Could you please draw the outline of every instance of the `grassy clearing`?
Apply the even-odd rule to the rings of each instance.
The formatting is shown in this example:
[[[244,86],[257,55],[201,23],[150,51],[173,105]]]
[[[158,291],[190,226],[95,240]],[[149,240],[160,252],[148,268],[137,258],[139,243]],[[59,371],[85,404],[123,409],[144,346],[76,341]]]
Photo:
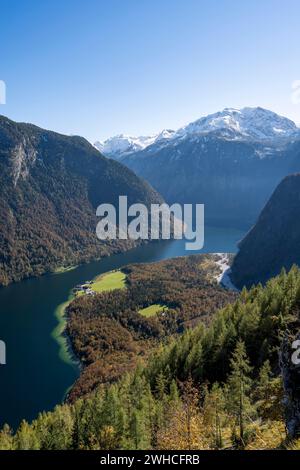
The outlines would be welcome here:
[[[114,271],[99,276],[93,280],[91,284],[86,285],[89,289],[95,292],[99,293],[107,291],[111,291],[117,289],[122,289],[126,287],[126,275],[122,271],[118,270]],[[76,293],[76,297],[80,296],[85,295],[85,291],[79,291]]]
[[[55,309],[55,314],[58,324],[52,332],[52,336],[59,345],[59,354],[62,360],[67,363],[74,366],[74,360],[69,351],[67,337],[63,334],[66,326],[65,310],[73,299],[78,296],[84,295],[84,291],[80,291],[74,295],[70,295],[69,300],[61,304]],[[96,292],[101,292],[124,288],[126,287],[126,275],[122,271],[118,270],[97,277],[88,287]],[[68,270],[75,269],[70,267]]]
[[[100,292],[109,291],[117,289],[121,289],[126,287],[126,276],[123,272],[118,270],[119,271],[114,271],[106,274],[95,279],[95,281],[90,286],[90,288],[96,292]]]
[[[139,311],[140,314],[146,317],[151,317],[156,315],[162,312],[167,309],[167,306],[165,305],[158,304],[154,304],[150,306],[142,309],[140,310]]]

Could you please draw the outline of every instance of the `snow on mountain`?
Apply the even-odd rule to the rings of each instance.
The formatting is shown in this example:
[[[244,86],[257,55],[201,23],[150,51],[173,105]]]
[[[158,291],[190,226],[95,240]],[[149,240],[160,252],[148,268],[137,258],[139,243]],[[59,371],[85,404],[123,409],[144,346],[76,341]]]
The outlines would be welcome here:
[[[294,122],[271,111],[259,107],[255,108],[246,107],[240,110],[232,108],[226,108],[222,111],[201,118],[175,131],[165,130],[156,135],[150,136],[135,137],[123,135],[123,134],[110,138],[103,142],[96,142],[94,146],[105,155],[117,159],[122,157],[145,149],[156,143],[160,148],[161,145],[170,144],[178,139],[196,137],[207,134],[214,133],[227,140],[254,140],[264,144],[272,142],[277,143],[286,139],[296,138],[300,138],[300,130]],[[151,150],[156,148],[156,145]]]
[[[224,138],[240,139],[271,140],[281,138],[287,138],[296,136],[300,131],[294,122],[271,111],[259,107],[255,108],[246,107],[240,110],[232,108],[225,108],[222,112],[218,112],[199,119],[178,130],[175,136],[185,136],[191,134],[199,134],[213,132],[217,131],[224,132]]]
[[[112,137],[108,139],[103,142],[99,141],[95,142],[94,146],[102,153],[106,156],[116,158],[136,152],[142,150],[156,142],[159,142],[172,137],[175,131],[165,129],[158,134],[150,136],[145,136],[135,137],[122,134]]]

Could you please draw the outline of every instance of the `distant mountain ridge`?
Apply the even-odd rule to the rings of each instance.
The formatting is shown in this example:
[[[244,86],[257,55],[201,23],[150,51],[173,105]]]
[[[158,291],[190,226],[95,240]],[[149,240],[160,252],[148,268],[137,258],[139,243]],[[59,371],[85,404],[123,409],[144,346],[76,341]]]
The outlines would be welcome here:
[[[145,179],[170,203],[205,203],[206,221],[212,224],[248,227],[255,222],[260,212],[278,183],[288,174],[300,171],[300,130],[293,121],[262,108],[245,108],[241,110],[228,108],[220,112],[200,119],[176,131],[166,139],[159,140],[141,150],[123,154],[119,153],[117,159]]]
[[[95,142],[94,146],[102,153],[106,156],[117,159],[121,157],[144,149],[155,143],[173,137],[174,131],[165,129],[158,134],[150,136],[145,136],[135,137],[122,134],[112,137],[104,141],[99,141]]]
[[[202,118],[180,129],[176,134],[179,136],[189,134],[194,134],[217,131],[224,131],[224,137],[228,138],[261,140],[271,140],[285,137],[286,138],[295,137],[300,134],[300,130],[294,122],[271,111],[259,107],[255,108],[246,107],[240,110],[233,108],[225,108],[222,112],[218,112]],[[233,133],[229,135],[228,131]]]
[[[146,204],[161,202],[162,198],[145,182],[139,179],[134,173],[124,166],[103,156],[83,138],[78,136],[70,137],[41,129],[33,125],[14,122],[0,115],[0,285],[51,271],[60,266],[68,266],[125,250],[135,245],[128,241],[99,241],[96,236],[96,207],[103,202],[118,205],[119,195],[127,195],[129,204],[140,202]]]
[[[300,266],[300,173],[288,176],[279,184],[261,213],[256,223],[239,245],[239,251],[233,261],[231,277],[234,283],[239,287],[247,286],[248,287],[259,282],[265,283],[270,278],[280,273],[283,267],[289,270],[294,263]]]
[[[172,144],[172,141],[194,135],[195,136],[204,135],[213,132],[230,140],[247,140],[252,139],[258,141],[269,141],[296,138],[300,138],[300,130],[292,120],[260,107],[254,108],[246,107],[240,110],[233,108],[226,108],[222,111],[201,118],[175,131],[169,130],[164,130],[160,133],[152,136],[133,137],[122,134],[109,138],[103,142],[99,141],[95,142],[94,146],[105,155],[113,158],[117,158],[143,150],[154,144],[162,145],[167,144]]]

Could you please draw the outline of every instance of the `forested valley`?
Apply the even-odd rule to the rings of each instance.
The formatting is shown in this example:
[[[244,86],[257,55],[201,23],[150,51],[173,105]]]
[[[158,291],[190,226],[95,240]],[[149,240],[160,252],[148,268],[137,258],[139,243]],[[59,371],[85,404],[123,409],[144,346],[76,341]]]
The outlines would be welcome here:
[[[71,303],[67,311],[67,333],[71,340],[73,351],[83,366],[82,374],[69,394],[70,402],[95,389],[99,384],[118,380],[125,372],[134,370],[138,361],[145,361],[150,353],[160,344],[201,322],[208,324],[216,310],[234,300],[237,295],[220,287],[214,279],[219,271],[216,261],[219,255],[196,255],[168,260],[155,263],[130,265],[123,268],[126,278],[126,288],[103,293],[93,296],[80,296]],[[165,306],[161,313],[147,317],[141,314],[142,309],[155,304]]]
[[[236,299],[232,298],[213,315],[203,315],[203,319],[193,328],[181,326],[197,317],[193,312],[194,297],[190,295],[181,303],[182,311],[174,302],[175,312],[179,312],[177,320],[171,323],[174,333],[167,339],[164,334],[164,319],[153,323],[154,319],[148,319],[156,339],[145,358],[137,354],[132,369],[123,370],[112,384],[107,381],[94,387],[92,391],[84,390],[83,396],[58,406],[52,412],[42,413],[30,424],[24,421],[15,432],[5,425],[0,434],[0,448],[5,449],[271,449],[296,449],[300,447],[300,441],[286,435],[287,411],[283,406],[285,393],[282,381],[282,366],[279,362],[279,355],[283,342],[292,337],[295,326],[299,324],[300,290],[300,270],[294,266],[289,273],[284,272],[269,281],[265,287],[259,285],[248,290],[244,289]],[[87,301],[96,308],[89,310],[90,317],[86,319],[86,328],[90,329],[95,320],[98,302],[103,305],[105,294],[89,299],[77,299],[69,312],[71,324],[72,315],[78,316],[80,312],[82,324]],[[144,267],[133,266],[128,269],[128,296],[131,284],[137,283],[140,276],[151,277],[151,265],[148,272]],[[141,336],[144,341],[151,335],[143,320],[135,329],[131,326],[136,324],[129,314],[128,321],[130,334]],[[166,276],[165,271],[170,270],[170,276],[176,284],[176,264],[185,262],[175,260],[175,268],[172,261],[162,263],[161,277]],[[97,349],[78,347],[87,362],[93,362]],[[195,279],[186,272],[185,280],[193,290]],[[171,291],[160,300],[170,307]],[[195,268],[198,264],[195,257],[184,261]],[[149,292],[144,299],[150,302],[155,301]],[[180,335],[175,331],[182,327],[185,331]],[[183,313],[190,302],[187,316]],[[113,310],[108,316],[114,321]]]

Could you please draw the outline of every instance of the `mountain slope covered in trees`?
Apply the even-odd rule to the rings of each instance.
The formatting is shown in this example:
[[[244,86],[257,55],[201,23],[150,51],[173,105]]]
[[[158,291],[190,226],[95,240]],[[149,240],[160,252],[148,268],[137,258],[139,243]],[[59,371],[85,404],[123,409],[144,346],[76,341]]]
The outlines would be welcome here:
[[[256,224],[239,244],[239,251],[234,259],[231,271],[231,276],[235,284],[240,287],[245,285],[250,286],[254,283],[261,282],[265,282],[271,277],[278,274],[282,268],[290,269],[294,263],[300,265],[300,174],[295,174],[287,177],[280,183],[273,194],[260,215]]]
[[[141,202],[147,205],[153,202],[161,202],[161,197],[146,183],[142,181],[123,165],[105,158],[82,137],[70,137],[44,130],[30,124],[16,123],[4,117],[0,118],[0,285],[5,285],[12,281],[17,281],[25,277],[34,276],[50,271],[59,266],[67,266],[127,249],[131,244],[119,241],[105,242],[99,241],[96,236],[96,207],[102,203],[111,203],[117,206],[119,195],[127,195],[129,204]]]
[[[299,439],[286,440],[285,425],[288,419],[284,412],[283,405],[286,401],[286,390],[282,383],[279,353],[288,331],[299,319],[300,295],[300,270],[295,267],[287,274],[283,272],[276,278],[270,280],[265,287],[257,286],[248,291],[244,289],[237,300],[219,311],[208,327],[202,324],[165,344],[161,344],[148,360],[146,367],[139,365],[134,372],[127,374],[116,384],[100,387],[89,396],[69,404],[59,405],[52,413],[42,413],[31,425],[23,421],[15,434],[7,425],[0,434],[0,449],[7,449],[229,449],[262,449],[283,448],[300,449]],[[293,367],[287,363],[285,367]]]
[[[101,383],[115,382],[126,372],[133,370],[139,360],[146,360],[150,353],[159,343],[196,325],[201,321],[209,324],[215,310],[235,300],[235,294],[218,286],[214,277],[218,275],[220,269],[216,263],[219,255],[196,255],[147,264],[129,265],[122,270],[126,275],[126,288],[103,293],[93,296],[79,296],[67,308],[67,333],[70,338],[74,353],[84,366],[79,378],[68,395],[71,401],[93,390]],[[152,305],[160,305],[164,307],[160,313],[149,317],[143,315],[139,312]]]

